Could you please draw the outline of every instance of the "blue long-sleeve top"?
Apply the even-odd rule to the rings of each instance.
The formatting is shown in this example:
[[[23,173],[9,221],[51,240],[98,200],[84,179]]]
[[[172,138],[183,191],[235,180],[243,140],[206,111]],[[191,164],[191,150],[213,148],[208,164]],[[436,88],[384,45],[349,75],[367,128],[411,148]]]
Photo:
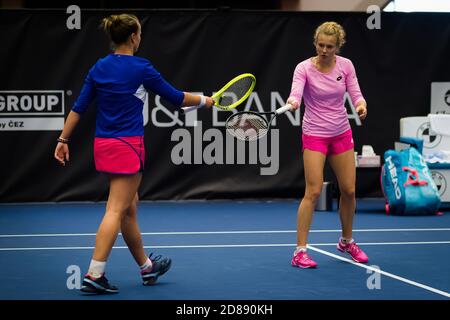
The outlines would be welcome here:
[[[166,81],[147,59],[129,55],[111,54],[96,62],[86,77],[81,92],[71,110],[82,115],[94,99],[97,98],[96,137],[144,136],[143,115],[143,107],[147,90],[159,95],[175,106],[181,106],[185,93],[176,89]]]

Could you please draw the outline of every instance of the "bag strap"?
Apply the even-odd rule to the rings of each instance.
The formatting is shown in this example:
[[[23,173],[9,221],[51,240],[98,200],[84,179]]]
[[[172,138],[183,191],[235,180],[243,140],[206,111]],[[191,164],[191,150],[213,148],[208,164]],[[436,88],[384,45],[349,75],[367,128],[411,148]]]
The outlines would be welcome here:
[[[403,172],[404,171],[408,171],[409,172],[408,176],[408,180],[404,183],[404,187],[406,187],[410,185],[417,186],[428,185],[428,182],[425,180],[419,180],[419,176],[417,170],[415,169],[410,168],[406,166],[402,167]]]

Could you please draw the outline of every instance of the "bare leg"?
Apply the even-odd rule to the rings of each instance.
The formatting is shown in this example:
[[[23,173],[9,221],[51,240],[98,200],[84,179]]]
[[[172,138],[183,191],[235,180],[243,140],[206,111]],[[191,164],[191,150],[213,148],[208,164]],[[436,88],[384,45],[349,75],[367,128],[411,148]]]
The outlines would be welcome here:
[[[353,219],[355,211],[355,194],[356,172],[354,158],[354,150],[352,149],[341,154],[329,157],[329,162],[337,178],[341,195],[339,212],[342,226],[342,237],[348,239],[352,238]]]
[[[131,207],[141,180],[141,174],[135,175],[110,175],[110,190],[105,214],[96,234],[96,242],[92,260],[101,261],[106,261],[110,253],[118,234],[121,224],[123,218]]]
[[[297,246],[306,246],[309,231],[312,220],[312,216],[315,209],[316,204],[321,192],[323,181],[323,170],[326,158],[324,154],[320,152],[305,149],[303,154],[305,178],[306,185],[305,194],[298,209],[297,222]]]
[[[121,225],[121,229],[122,235],[133,257],[138,265],[141,266],[145,263],[148,257],[146,256],[143,245],[141,233],[138,225],[137,218],[137,212],[138,194],[136,193],[135,197],[131,206],[122,220]]]

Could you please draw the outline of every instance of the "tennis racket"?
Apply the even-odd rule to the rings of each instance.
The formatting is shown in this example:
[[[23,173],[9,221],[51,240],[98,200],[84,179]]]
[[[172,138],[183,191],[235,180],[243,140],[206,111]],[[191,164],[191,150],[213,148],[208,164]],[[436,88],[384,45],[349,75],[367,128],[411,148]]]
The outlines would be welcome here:
[[[245,73],[238,76],[229,81],[229,82],[211,97],[215,101],[214,106],[222,110],[229,110],[235,108],[243,102],[249,97],[255,86],[256,82],[255,76],[249,73]],[[203,106],[190,106],[181,108],[181,113],[186,113],[202,107]]]
[[[226,121],[225,126],[229,134],[235,137],[240,140],[247,141],[251,141],[259,139],[263,137],[268,133],[270,129],[271,123],[275,117],[288,111],[293,109],[291,104],[288,104],[272,112],[267,112],[261,113],[250,111],[244,111],[236,113],[230,116]],[[264,116],[265,115],[272,115],[268,122]]]

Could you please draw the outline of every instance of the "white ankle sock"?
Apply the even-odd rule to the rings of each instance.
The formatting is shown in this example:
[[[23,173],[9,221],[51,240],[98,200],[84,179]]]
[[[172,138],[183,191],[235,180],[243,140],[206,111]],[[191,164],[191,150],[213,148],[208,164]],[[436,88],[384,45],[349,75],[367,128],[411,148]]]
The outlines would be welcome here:
[[[88,273],[91,277],[96,278],[100,278],[104,273],[106,265],[106,261],[97,261],[92,259],[89,266]]]
[[[146,261],[142,266],[139,266],[141,271],[152,267],[152,263],[150,259],[148,257]]]
[[[307,247],[305,246],[297,246],[295,251],[294,254],[295,256],[298,252],[302,251],[305,252],[307,251]]]

